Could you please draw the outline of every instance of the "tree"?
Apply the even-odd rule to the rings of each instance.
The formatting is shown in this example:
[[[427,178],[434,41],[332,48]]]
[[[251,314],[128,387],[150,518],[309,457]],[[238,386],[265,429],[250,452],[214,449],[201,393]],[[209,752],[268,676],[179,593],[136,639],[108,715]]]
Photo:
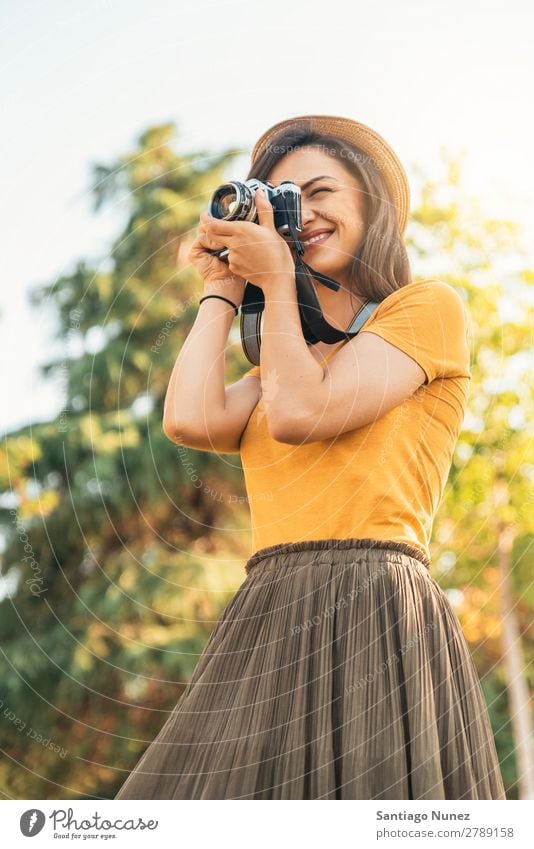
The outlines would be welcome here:
[[[474,199],[464,196],[460,162],[443,155],[445,177],[431,182],[421,176],[420,201],[413,215],[411,246],[430,274],[446,280],[460,293],[469,309],[472,377],[467,414],[456,450],[449,479],[433,528],[432,558],[440,584],[457,603],[457,612],[473,652],[491,715],[509,798],[534,798],[532,736],[532,724],[527,695],[532,686],[532,614],[534,589],[530,578],[534,564],[533,540],[534,526],[534,456],[533,425],[534,403],[531,336],[533,312],[533,272],[524,268],[519,227],[514,222],[487,218]]]
[[[249,522],[240,462],[176,446],[162,433],[163,401],[172,365],[193,321],[202,286],[195,271],[181,262],[200,214],[237,152],[177,154],[173,147],[174,125],[164,124],[141,134],[137,148],[114,164],[94,167],[95,211],[107,203],[122,203],[128,212],[126,224],[99,268],[80,260],[72,273],[34,291],[32,303],[40,309],[49,304],[57,316],[57,337],[64,343],[65,358],[45,363],[42,374],[64,378],[65,406],[54,421],[21,428],[5,439],[0,461],[5,508],[0,515],[6,540],[2,569],[5,596],[0,603],[2,708],[11,719],[3,724],[2,745],[7,754],[0,768],[0,782],[14,798],[69,798],[113,795],[149,739],[153,738],[185,685],[224,605],[243,578],[243,560],[249,553]],[[248,364],[232,352],[227,365],[231,381],[237,379]]]

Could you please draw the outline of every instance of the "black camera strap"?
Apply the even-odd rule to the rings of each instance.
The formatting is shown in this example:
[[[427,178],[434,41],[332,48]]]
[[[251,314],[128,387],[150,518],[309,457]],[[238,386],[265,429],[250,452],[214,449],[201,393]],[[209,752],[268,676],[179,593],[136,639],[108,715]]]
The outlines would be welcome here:
[[[324,317],[313,283],[312,278],[335,291],[339,290],[341,284],[331,278],[316,271],[303,261],[304,247],[300,241],[294,224],[290,218],[289,228],[296,249],[295,274],[298,306],[304,338],[309,345],[321,341],[331,344],[344,339],[351,339],[356,335],[380,303],[368,300],[359,308],[346,331],[342,331],[330,324]],[[242,345],[246,358],[254,365],[260,365],[261,329],[261,316],[266,302],[262,289],[247,281],[241,308],[240,328]]]

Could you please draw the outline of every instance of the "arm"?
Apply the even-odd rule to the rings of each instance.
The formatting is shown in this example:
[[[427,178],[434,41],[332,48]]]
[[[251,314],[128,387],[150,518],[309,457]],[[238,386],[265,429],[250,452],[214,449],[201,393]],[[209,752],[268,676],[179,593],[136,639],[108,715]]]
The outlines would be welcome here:
[[[224,385],[225,348],[235,312],[231,306],[220,299],[210,298],[200,305],[195,321],[179,353],[172,372],[164,403],[163,431],[171,441],[202,450],[215,451],[223,453],[237,453],[242,432],[261,394],[260,380],[251,376],[240,380],[228,387]]]
[[[392,344],[372,333],[363,331],[337,352],[330,365],[323,369],[310,352],[303,337],[298,311],[294,281],[286,275],[279,278],[266,295],[263,325],[261,356],[262,374],[270,381],[269,402],[265,407],[270,434],[281,443],[298,444],[327,439],[370,423],[388,412],[412,394],[426,379],[426,373],[417,362]]]

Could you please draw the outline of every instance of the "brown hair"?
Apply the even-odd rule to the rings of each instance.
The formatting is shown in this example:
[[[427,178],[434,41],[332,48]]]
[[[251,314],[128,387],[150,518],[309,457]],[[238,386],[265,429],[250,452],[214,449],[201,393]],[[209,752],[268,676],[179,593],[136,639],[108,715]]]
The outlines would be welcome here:
[[[358,147],[336,137],[303,128],[297,128],[293,131],[283,130],[257,158],[251,167],[246,179],[257,179],[266,182],[272,169],[286,154],[303,147],[317,147],[338,159],[348,172],[358,181],[364,197],[365,221],[366,234],[358,253],[354,258],[350,276],[351,286],[354,292],[368,299],[379,302],[396,290],[410,283],[412,278],[407,252],[399,227],[396,209],[391,200],[378,163]]]

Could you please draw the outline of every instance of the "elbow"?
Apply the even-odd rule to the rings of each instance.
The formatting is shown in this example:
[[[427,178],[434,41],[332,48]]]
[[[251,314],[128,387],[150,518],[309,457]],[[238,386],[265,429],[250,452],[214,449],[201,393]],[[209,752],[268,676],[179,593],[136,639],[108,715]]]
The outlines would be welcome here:
[[[162,429],[165,436],[172,441],[175,441],[176,435],[179,431],[179,428],[176,417],[171,415],[171,408],[166,398],[165,400],[162,423]]]
[[[305,417],[287,411],[273,411],[267,414],[267,423],[270,437],[279,442],[291,445],[298,445],[302,443],[303,421]]]
[[[308,439],[314,422],[320,419],[318,397],[312,397],[312,393],[298,393],[294,391],[290,394],[279,392],[274,399],[268,402],[264,401],[264,406],[267,418],[268,429],[272,438],[279,442],[294,445],[300,445]]]
[[[219,445],[224,453],[233,453],[235,449],[233,443],[230,444],[230,450],[226,451],[228,443],[224,441],[225,437],[224,431],[222,432],[216,427],[208,427],[195,422],[187,423],[176,423],[164,418],[163,425],[163,431],[166,437],[172,442],[183,447],[192,448],[198,450],[211,452],[217,450],[216,446]]]
[[[170,441],[177,444],[182,443],[185,445],[189,444],[193,433],[198,437],[198,431],[184,423],[182,424],[168,418],[164,417],[162,425],[163,432]]]
[[[186,404],[177,402],[167,393],[163,407],[162,428],[163,432],[167,438],[174,442],[179,442],[181,436],[185,437],[189,435],[192,430],[196,430],[191,411]]]
[[[164,434],[170,441],[175,442],[180,442],[183,436],[180,431],[180,428],[173,422],[168,421],[170,420],[163,418],[162,429]]]
[[[166,402],[163,411],[162,430],[166,437],[174,443],[186,442],[193,436],[198,436],[201,428],[198,422],[194,421],[193,417],[185,415],[186,410],[182,409],[173,408],[171,404]]]

